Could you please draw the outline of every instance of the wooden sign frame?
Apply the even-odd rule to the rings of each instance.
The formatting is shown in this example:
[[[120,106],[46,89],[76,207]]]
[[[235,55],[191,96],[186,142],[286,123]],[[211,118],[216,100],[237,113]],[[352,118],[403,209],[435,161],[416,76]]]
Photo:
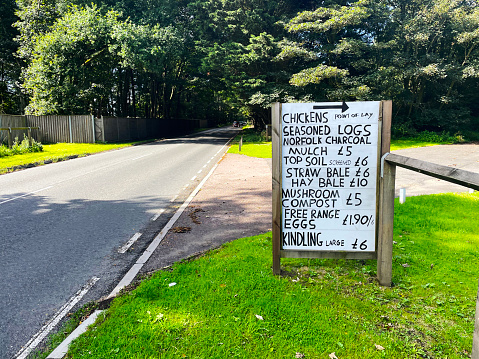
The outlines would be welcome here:
[[[272,175],[273,197],[273,221],[272,225],[273,237],[273,273],[278,276],[281,272],[280,265],[281,258],[330,258],[353,259],[377,259],[378,265],[378,278],[381,285],[390,286],[392,273],[392,239],[394,204],[394,190],[395,168],[384,161],[384,156],[389,153],[391,133],[392,101],[381,101],[379,110],[378,127],[379,131],[378,138],[378,160],[377,179],[376,183],[378,215],[376,219],[376,250],[371,252],[292,250],[285,250],[281,249],[282,227],[282,127],[281,123],[282,103],[275,103],[272,107],[272,134],[273,166]]]

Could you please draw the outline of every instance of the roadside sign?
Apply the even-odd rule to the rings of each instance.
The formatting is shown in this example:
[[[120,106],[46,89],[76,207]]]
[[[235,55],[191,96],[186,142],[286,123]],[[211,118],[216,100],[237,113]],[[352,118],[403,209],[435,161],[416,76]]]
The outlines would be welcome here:
[[[293,103],[283,104],[280,118],[281,130],[281,202],[282,206],[281,225],[281,250],[339,251],[358,252],[375,252],[376,246],[378,152],[380,102],[341,103]]]
[[[280,258],[321,258],[378,259],[378,276],[381,283],[390,283],[392,254],[392,219],[393,204],[389,203],[390,188],[394,188],[394,183],[385,182],[381,176],[381,159],[389,152],[392,105],[391,101],[372,102],[300,103],[275,103],[272,107],[272,135],[273,157],[272,183],[273,187],[273,273],[280,274]],[[384,169],[389,182],[391,168],[385,164]]]

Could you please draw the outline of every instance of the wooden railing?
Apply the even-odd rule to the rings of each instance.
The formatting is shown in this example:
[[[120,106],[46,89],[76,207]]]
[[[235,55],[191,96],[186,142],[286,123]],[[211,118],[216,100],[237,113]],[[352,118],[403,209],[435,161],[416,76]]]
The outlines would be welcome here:
[[[472,172],[442,165],[432,163],[399,155],[388,153],[382,157],[381,172],[381,181],[389,186],[388,190],[384,192],[382,203],[385,209],[384,213],[388,213],[388,218],[383,218],[392,226],[394,219],[394,194],[396,166],[401,167],[427,175],[436,178],[467,187],[479,191],[479,173]],[[479,289],[476,301],[475,326],[473,337],[473,346],[471,359],[479,359]],[[392,235],[387,240],[388,251],[392,251]],[[384,280],[391,280],[387,278]]]
[[[479,191],[479,173],[472,172],[446,166],[436,164],[420,160],[395,154],[389,154],[384,158],[389,164],[401,167],[427,175],[436,178],[460,185]]]

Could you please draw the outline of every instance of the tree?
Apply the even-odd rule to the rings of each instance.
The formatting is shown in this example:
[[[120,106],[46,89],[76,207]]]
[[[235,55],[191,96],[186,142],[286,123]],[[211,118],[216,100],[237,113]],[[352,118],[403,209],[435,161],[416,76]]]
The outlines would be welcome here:
[[[361,0],[354,3],[342,5],[332,5],[300,13],[285,25],[294,41],[292,46],[283,48],[283,55],[313,61],[314,66],[305,68],[292,76],[290,81],[292,85],[308,89],[316,100],[368,100],[393,99],[396,111],[395,126],[411,126],[419,129],[448,130],[456,131],[466,125],[472,113],[477,113],[477,108],[471,107],[472,88],[476,87],[477,65],[477,32],[479,16],[478,9],[474,2],[457,0],[413,1],[378,1]]]
[[[34,37],[34,45],[31,52],[31,61],[25,72],[24,88],[31,94],[31,100],[26,112],[34,114],[48,114],[83,113],[95,104],[101,108],[108,99],[116,77],[115,64],[119,62],[119,56],[111,51],[111,30],[118,25],[118,14],[114,12],[109,12],[103,17],[96,7],[88,8],[74,8],[54,23],[48,31]]]
[[[20,62],[16,59],[14,55],[17,50],[17,45],[14,39],[18,34],[13,25],[17,20],[15,13],[15,0],[4,0],[0,5],[0,81],[0,113],[13,113],[17,111],[21,105],[19,95],[19,90],[17,84],[20,73]]]

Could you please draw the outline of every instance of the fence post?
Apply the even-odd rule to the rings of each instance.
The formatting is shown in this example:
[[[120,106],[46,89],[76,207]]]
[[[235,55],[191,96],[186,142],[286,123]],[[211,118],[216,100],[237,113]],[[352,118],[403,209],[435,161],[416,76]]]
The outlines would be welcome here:
[[[8,144],[9,148],[12,148],[13,146],[12,132],[11,127],[9,127],[8,132]]]
[[[475,327],[473,337],[473,345],[472,350],[471,359],[479,359],[479,290],[478,288],[478,293],[476,299],[475,323]],[[479,284],[478,287],[479,289]]]
[[[31,131],[31,127],[28,127],[28,131],[27,133],[28,135],[29,147],[32,147],[32,142]]]
[[[95,124],[95,122],[94,116],[92,113],[91,117],[92,133],[93,137],[92,139],[92,143],[95,144],[96,142]]]
[[[395,180],[396,166],[388,163],[384,158],[390,149],[391,126],[392,114],[392,101],[382,101],[381,106],[382,125],[381,144],[381,176],[379,186],[379,214],[378,237],[377,260],[377,276],[380,285],[389,287],[392,283],[392,258],[393,236],[394,210]]]
[[[105,127],[104,118],[102,114],[101,116],[101,125],[100,129],[101,133],[101,140],[104,144],[105,142]]]
[[[72,127],[72,125],[71,116],[70,114],[68,118],[69,120],[69,131],[70,139],[70,143],[73,143]]]

